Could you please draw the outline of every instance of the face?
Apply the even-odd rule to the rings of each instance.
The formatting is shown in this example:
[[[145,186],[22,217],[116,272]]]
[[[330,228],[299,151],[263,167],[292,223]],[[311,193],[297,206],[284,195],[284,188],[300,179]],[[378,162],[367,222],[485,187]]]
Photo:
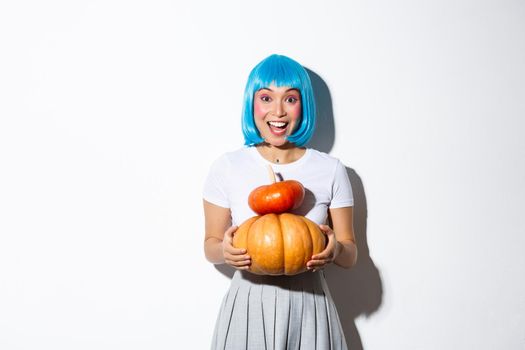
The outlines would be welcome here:
[[[269,144],[278,147],[287,144],[286,136],[290,136],[299,124],[302,112],[301,105],[301,95],[298,89],[287,87],[277,87],[271,84],[269,87],[260,89],[255,93],[254,100],[254,120],[262,138]]]

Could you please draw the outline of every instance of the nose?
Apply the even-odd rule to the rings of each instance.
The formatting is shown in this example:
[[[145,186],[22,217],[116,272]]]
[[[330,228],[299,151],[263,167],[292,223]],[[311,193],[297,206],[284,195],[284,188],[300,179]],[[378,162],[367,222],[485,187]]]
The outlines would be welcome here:
[[[276,104],[274,111],[275,116],[278,117],[282,117],[286,115],[285,108],[284,110],[283,102],[277,101]]]

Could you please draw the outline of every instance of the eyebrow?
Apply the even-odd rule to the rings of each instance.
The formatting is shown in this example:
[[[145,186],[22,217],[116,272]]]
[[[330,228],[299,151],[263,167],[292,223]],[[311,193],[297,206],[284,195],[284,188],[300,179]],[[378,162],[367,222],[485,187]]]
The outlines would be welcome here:
[[[275,91],[271,89],[266,87],[262,87],[264,88],[259,89],[259,91],[262,90],[268,90],[272,92],[273,92]],[[290,88],[285,91],[286,92],[293,90],[298,91],[300,90],[297,88]]]

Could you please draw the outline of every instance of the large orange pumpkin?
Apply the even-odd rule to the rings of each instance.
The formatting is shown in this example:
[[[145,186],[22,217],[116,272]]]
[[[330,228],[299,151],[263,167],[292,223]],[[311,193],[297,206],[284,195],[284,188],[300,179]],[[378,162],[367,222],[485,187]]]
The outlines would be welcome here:
[[[314,222],[305,217],[289,213],[275,214],[256,216],[245,221],[236,231],[233,240],[233,246],[246,249],[251,258],[250,271],[255,274],[266,275],[294,275],[306,271],[306,264],[314,254],[320,253],[325,247],[325,236]]]

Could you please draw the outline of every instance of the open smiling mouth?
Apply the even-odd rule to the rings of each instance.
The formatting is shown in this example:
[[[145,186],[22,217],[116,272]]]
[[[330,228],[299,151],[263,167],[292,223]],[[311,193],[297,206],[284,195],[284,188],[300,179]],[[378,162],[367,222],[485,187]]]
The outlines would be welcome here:
[[[273,121],[272,121],[267,122],[267,123],[270,129],[270,130],[274,135],[279,136],[283,135],[286,131],[288,124],[287,122]]]

